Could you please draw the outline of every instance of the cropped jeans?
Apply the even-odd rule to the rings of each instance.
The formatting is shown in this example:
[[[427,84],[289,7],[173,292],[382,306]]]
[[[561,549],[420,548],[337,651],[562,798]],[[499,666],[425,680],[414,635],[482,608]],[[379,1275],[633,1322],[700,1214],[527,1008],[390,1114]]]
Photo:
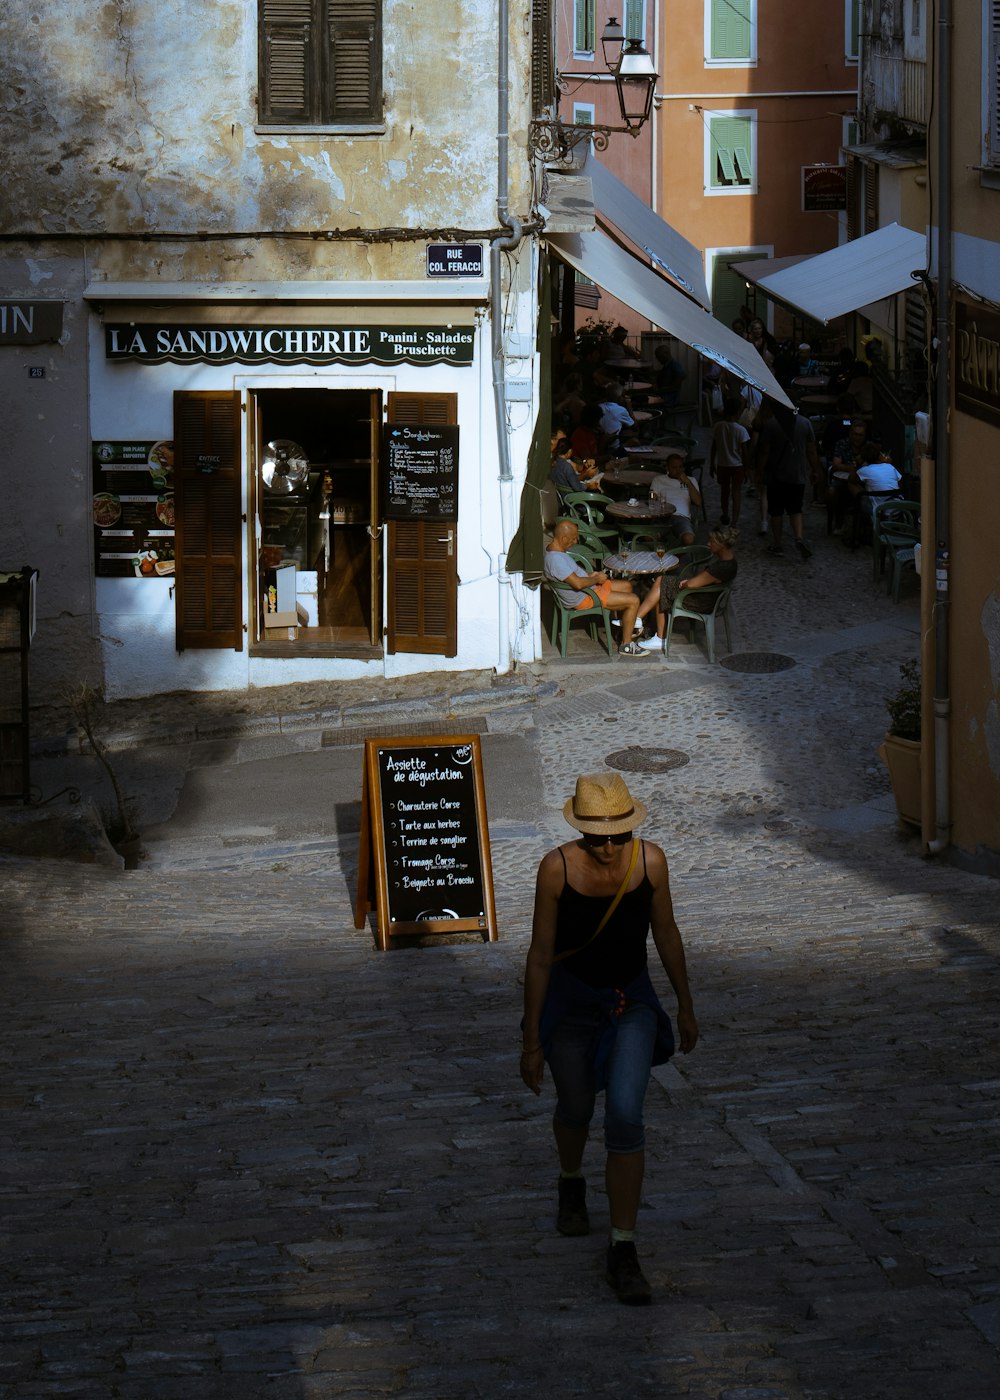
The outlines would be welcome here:
[[[631,1001],[617,1020],[617,1029],[604,1070],[605,1086],[604,1138],[606,1151],[625,1154],[642,1152],[645,1142],[643,1107],[658,1034],[658,1017],[652,1006]],[[552,1030],[547,1057],[557,1094],[554,1119],[565,1127],[577,1130],[588,1127],[593,1116],[598,1088],[595,1051],[607,1019],[600,1006],[573,1007]]]

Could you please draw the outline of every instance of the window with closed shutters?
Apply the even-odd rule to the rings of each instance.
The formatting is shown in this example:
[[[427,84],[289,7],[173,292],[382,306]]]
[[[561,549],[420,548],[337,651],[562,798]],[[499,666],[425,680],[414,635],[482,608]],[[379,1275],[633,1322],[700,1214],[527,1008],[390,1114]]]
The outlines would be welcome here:
[[[229,391],[177,391],[174,395],[174,463],[176,586],[176,648],[228,648],[243,650],[241,557],[242,525],[242,481],[240,443],[240,394]]]
[[[552,108],[557,102],[555,70],[552,0],[532,0],[532,31],[531,76],[532,109],[534,114],[539,114]]]
[[[595,0],[575,0],[574,17],[574,52],[578,54],[593,54],[595,49],[596,24],[595,19]]]
[[[987,166],[1000,168],[1000,0],[986,0],[987,5],[984,52],[984,108],[986,115],[984,162]]]
[[[706,67],[749,66],[756,62],[757,10],[756,0],[705,0],[705,26],[706,30],[705,59]]]
[[[382,0],[259,0],[260,121],[271,125],[351,125],[378,122],[382,118],[381,51]]]
[[[450,656],[457,655],[457,527],[455,521],[409,520],[386,523],[387,621],[387,653],[417,653]],[[387,397],[387,421],[396,424],[453,424],[457,422],[457,394],[390,393]]]

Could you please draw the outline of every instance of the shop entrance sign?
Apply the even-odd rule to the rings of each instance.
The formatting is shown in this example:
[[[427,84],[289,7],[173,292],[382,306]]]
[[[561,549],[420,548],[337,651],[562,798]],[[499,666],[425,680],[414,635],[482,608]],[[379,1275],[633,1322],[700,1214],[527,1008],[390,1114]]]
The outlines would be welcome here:
[[[461,736],[365,741],[361,833],[355,927],[364,928],[368,911],[375,909],[379,947],[388,949],[394,936],[478,932],[485,942],[497,940],[496,920],[479,736]]]

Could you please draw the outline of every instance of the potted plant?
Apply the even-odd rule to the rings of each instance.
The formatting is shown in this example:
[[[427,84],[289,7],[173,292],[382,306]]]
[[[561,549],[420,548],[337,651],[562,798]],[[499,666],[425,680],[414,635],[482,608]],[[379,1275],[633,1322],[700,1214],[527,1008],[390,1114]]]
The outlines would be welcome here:
[[[112,824],[108,832],[111,843],[124,861],[126,870],[138,869],[141,856],[141,836],[135,828],[121,784],[108,755],[106,747],[97,736],[94,709],[101,699],[100,693],[92,686],[83,683],[68,692],[66,697],[74,715],[86,735],[95,756],[104,768],[113,789],[117,811],[117,821]]]
[[[903,821],[917,826],[921,825],[921,694],[919,671],[916,662],[910,661],[900,666],[901,683],[896,692],[887,699],[886,706],[889,716],[889,728],[879,752],[888,767],[898,816]]]

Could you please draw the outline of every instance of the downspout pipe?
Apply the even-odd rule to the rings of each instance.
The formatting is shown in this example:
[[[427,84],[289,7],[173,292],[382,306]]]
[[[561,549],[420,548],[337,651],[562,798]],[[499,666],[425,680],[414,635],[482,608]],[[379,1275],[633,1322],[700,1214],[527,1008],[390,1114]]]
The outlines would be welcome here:
[[[497,168],[497,223],[510,232],[490,240],[491,351],[500,487],[501,551],[497,560],[499,603],[498,673],[506,673],[511,666],[510,606],[513,582],[506,568],[507,553],[514,531],[513,475],[507,426],[507,403],[505,389],[503,336],[502,254],[519,246],[522,236],[522,225],[509,211],[509,0],[498,0]]]
[[[928,855],[939,855],[950,843],[951,818],[949,744],[951,707],[949,676],[949,616],[950,500],[951,295],[953,272],[951,121],[952,93],[952,0],[939,0],[937,26],[938,84],[937,99],[938,195],[937,285],[935,330],[936,348],[936,372],[934,405],[935,441],[935,564],[933,716],[934,740],[934,806],[935,838],[926,844]]]

